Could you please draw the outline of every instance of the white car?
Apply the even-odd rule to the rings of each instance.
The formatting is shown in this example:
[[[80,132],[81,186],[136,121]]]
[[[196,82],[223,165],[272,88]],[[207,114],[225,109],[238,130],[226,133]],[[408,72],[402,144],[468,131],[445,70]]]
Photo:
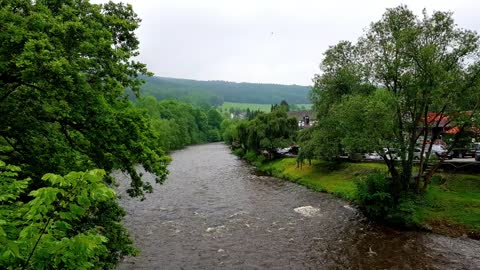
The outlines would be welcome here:
[[[388,159],[400,160],[401,158],[399,154],[399,150],[398,152],[397,149],[393,148],[388,148],[390,149],[384,148],[384,152],[387,156],[387,160]],[[416,147],[414,150],[413,157],[414,160],[420,160],[421,154],[421,148]],[[423,153],[423,157],[426,157],[426,153]],[[407,154],[407,159],[408,157],[408,152]],[[428,149],[424,150],[427,151]]]
[[[431,154],[436,156],[440,158],[452,159],[452,153],[448,151],[446,147],[442,145],[438,144],[434,144],[433,146],[432,144]],[[424,146],[427,152],[430,146],[428,144]]]
[[[364,156],[365,159],[370,160],[381,160],[383,159],[379,154],[374,152],[375,153],[366,153]]]
[[[420,160],[421,158],[421,151],[422,149],[417,147],[414,149],[413,158],[415,160]],[[423,155],[424,159],[426,157],[426,153],[425,152],[429,149],[425,149]]]
[[[383,148],[383,152],[385,153],[380,153],[381,155],[385,154],[387,159],[400,160],[400,158],[397,153],[398,153],[397,149],[393,148]]]

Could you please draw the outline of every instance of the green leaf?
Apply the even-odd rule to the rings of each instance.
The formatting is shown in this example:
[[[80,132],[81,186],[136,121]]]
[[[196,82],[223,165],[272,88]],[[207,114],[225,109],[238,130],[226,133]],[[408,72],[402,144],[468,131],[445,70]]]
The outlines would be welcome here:
[[[83,215],[85,213],[85,209],[81,207],[74,203],[71,203],[69,206],[69,208],[71,212],[74,216],[79,217]]]

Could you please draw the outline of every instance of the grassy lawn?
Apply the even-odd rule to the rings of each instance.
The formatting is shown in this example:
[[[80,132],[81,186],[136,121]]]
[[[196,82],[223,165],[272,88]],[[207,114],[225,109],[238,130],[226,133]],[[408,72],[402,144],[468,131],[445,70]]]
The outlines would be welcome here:
[[[251,109],[249,110],[254,111],[258,110],[266,112],[270,112],[271,106],[271,104],[264,104],[244,103],[240,103],[228,102],[224,102],[222,106],[220,107],[223,111],[227,111],[231,108],[237,108],[242,110]]]
[[[435,232],[456,236],[468,234],[477,238],[480,234],[480,176],[474,175],[452,174],[441,174],[432,183],[424,196],[414,203],[412,217],[415,224],[424,227],[429,228]],[[260,170],[268,172],[275,176],[287,179],[317,191],[327,192],[350,201],[354,199],[356,190],[355,180],[376,170],[386,171],[386,167],[379,163],[348,163],[336,166],[324,161],[313,161],[311,166],[306,164],[301,168],[297,168],[295,158],[286,158],[262,164]]]
[[[328,192],[349,200],[353,200],[355,193],[355,185],[354,180],[359,177],[367,175],[376,170],[385,170],[385,165],[377,163],[346,163],[342,164],[338,167],[329,162],[321,161],[312,161],[312,165],[304,164],[301,168],[297,168],[295,158],[285,158],[262,165],[260,169],[271,173],[275,176],[287,179],[291,181],[296,182],[314,190]]]
[[[423,199],[416,205],[413,218],[416,223],[421,224],[426,224],[437,232],[456,235],[460,233],[469,233],[480,237],[480,176],[475,175],[449,174],[443,174],[441,179],[437,179],[429,188]]]
[[[266,112],[270,112],[271,108],[271,104],[265,104],[245,103],[225,102],[224,102],[222,106],[219,108],[223,111],[227,111],[231,108],[237,108],[243,110],[250,109],[250,111],[254,111],[258,110]],[[305,107],[307,110],[312,108],[312,104],[295,104],[299,107]]]

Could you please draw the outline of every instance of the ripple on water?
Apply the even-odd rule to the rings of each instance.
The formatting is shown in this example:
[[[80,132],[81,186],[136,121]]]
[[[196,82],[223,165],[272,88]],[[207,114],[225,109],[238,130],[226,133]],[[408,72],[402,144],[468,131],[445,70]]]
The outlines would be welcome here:
[[[132,234],[141,253],[138,257],[125,259],[118,269],[363,269],[480,269],[480,244],[476,240],[445,237],[426,233],[398,231],[393,229],[368,223],[359,212],[341,200],[327,194],[312,192],[300,186],[271,177],[255,175],[253,168],[229,153],[229,149],[220,143],[190,147],[172,154],[174,160],[169,167],[170,175],[163,186],[154,185],[154,194],[148,194],[145,202],[122,196],[121,203],[127,211],[125,224]],[[120,183],[119,193],[123,195],[128,185],[127,176],[117,171],[114,175]],[[153,176],[145,173],[146,180],[153,181]]]
[[[300,214],[305,217],[321,216],[321,213],[319,208],[317,208],[310,206],[304,206],[300,207],[294,208],[294,211]]]

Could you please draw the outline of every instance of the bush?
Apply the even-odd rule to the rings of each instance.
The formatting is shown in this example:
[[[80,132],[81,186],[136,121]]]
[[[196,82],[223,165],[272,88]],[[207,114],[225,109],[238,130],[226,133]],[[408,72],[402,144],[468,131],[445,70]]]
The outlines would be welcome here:
[[[240,157],[244,157],[242,156],[246,153],[245,152],[243,148],[238,148],[234,150],[233,153],[235,155]]]
[[[385,220],[394,207],[394,202],[391,193],[391,180],[385,176],[385,174],[376,172],[356,182],[357,189],[356,196],[356,202],[358,205],[360,210],[368,217],[375,220]]]
[[[266,159],[266,157],[251,150],[248,150],[244,156],[242,157],[250,163],[257,167],[259,167],[263,164]]]
[[[248,150],[244,156],[243,158],[249,162],[253,163],[254,162],[257,160],[257,155],[254,151]]]
[[[413,218],[413,215],[415,211],[415,207],[418,202],[416,197],[412,194],[404,196],[400,201],[397,207],[388,215],[387,220],[390,224],[395,225],[406,227],[413,227],[417,226],[417,225]]]
[[[207,141],[210,142],[216,142],[221,141],[221,139],[220,132],[216,129],[211,129],[207,131]]]

